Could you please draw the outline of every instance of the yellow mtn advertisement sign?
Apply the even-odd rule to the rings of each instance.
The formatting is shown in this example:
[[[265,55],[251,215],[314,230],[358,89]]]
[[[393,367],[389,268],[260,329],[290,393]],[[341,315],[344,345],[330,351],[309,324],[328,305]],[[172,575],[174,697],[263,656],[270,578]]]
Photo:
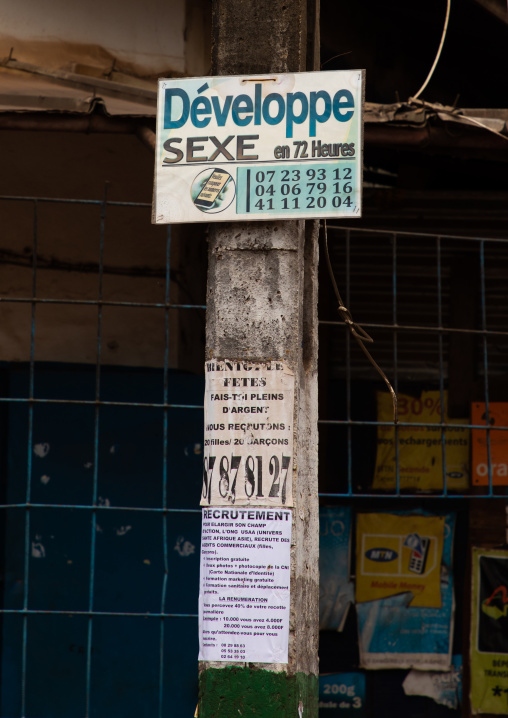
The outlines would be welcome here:
[[[356,602],[364,602],[384,598],[406,592],[411,592],[414,596],[410,605],[422,607],[441,607],[440,572],[444,535],[444,517],[432,516],[383,514],[358,514],[357,519],[356,571]]]

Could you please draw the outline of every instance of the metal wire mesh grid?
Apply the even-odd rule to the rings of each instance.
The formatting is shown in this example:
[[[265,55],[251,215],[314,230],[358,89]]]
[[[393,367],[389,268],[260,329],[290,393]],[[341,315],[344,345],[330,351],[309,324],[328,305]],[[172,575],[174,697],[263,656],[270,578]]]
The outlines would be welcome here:
[[[507,304],[502,280],[508,270],[508,240],[501,238],[485,238],[335,227],[329,225],[329,239],[338,281],[344,292],[344,300],[354,319],[374,337],[372,354],[390,378],[396,391],[400,391],[402,373],[407,387],[409,378],[419,386],[424,382],[438,385],[441,406],[445,406],[445,392],[453,371],[448,362],[450,336],[468,336],[477,346],[479,358],[476,374],[485,406],[485,424],[446,421],[443,415],[437,423],[441,436],[443,488],[429,493],[434,498],[496,497],[505,494],[505,486],[494,486],[491,444],[493,432],[508,432],[508,427],[490,421],[491,381],[504,375],[508,317],[502,308]],[[400,429],[435,426],[427,421],[405,421],[400,415],[397,423],[358,416],[352,392],[353,379],[376,381],[375,372],[358,352],[351,336],[340,320],[320,319],[321,331],[333,329],[336,339],[334,353],[341,342],[345,348],[344,355],[337,360],[338,372],[345,385],[345,406],[334,406],[320,421],[321,430],[339,429],[346,434],[345,448],[347,455],[346,479],[336,491],[325,491],[319,495],[326,497],[421,498],[423,494],[401,487]],[[469,492],[451,492],[446,479],[446,429],[482,430],[486,437],[488,477],[485,487],[475,487]],[[395,485],[391,491],[373,491],[370,479],[359,488],[355,478],[357,470],[353,463],[355,439],[354,432],[377,429],[392,426],[395,436]],[[476,263],[478,272],[478,311],[466,327],[454,324],[450,312],[452,297],[449,282],[454,263],[465,254]],[[465,276],[464,292],[473,292]],[[427,362],[417,362],[422,355]],[[433,340],[438,346],[430,347]]]
[[[32,235],[31,294],[27,296],[1,295],[0,303],[12,303],[28,305],[31,309],[30,322],[30,352],[28,366],[29,375],[27,396],[0,396],[0,402],[7,405],[23,404],[28,409],[28,434],[26,462],[26,487],[24,501],[0,504],[0,509],[24,511],[23,595],[21,608],[0,608],[0,615],[19,615],[22,620],[21,684],[20,715],[27,716],[27,667],[30,636],[29,631],[29,617],[35,615],[81,616],[87,619],[85,697],[84,716],[93,713],[91,704],[94,620],[100,617],[116,618],[136,617],[158,621],[160,625],[159,639],[158,716],[162,716],[164,701],[165,633],[167,621],[173,619],[196,619],[198,614],[170,612],[166,611],[169,574],[168,541],[168,524],[174,514],[200,514],[199,509],[181,507],[168,504],[168,437],[170,412],[175,409],[202,412],[202,404],[170,403],[169,398],[170,377],[169,360],[171,339],[170,332],[170,311],[205,310],[204,305],[171,303],[170,298],[171,272],[171,227],[167,226],[165,244],[164,301],[157,302],[109,300],[104,299],[104,258],[107,215],[110,207],[120,207],[145,211],[147,223],[151,206],[145,203],[109,201],[106,190],[103,200],[61,199],[30,197],[0,197],[0,202],[21,203],[24,208],[30,208],[32,220]],[[160,516],[162,523],[163,572],[159,612],[138,612],[114,610],[95,610],[94,602],[98,516],[104,513],[125,511]],[[99,453],[101,414],[105,407],[160,409],[163,419],[162,468],[160,505],[148,506],[139,505],[121,506],[105,504],[98,495],[99,473]],[[94,412],[93,435],[94,454],[92,464],[92,499],[90,503],[37,503],[32,500],[34,425],[34,411],[37,406],[49,404],[67,406],[90,406]],[[162,370],[163,381],[162,402],[125,401],[105,400],[101,394],[101,383],[103,340],[103,311],[108,306],[162,310],[164,314],[164,356]],[[86,610],[76,610],[71,604],[64,609],[44,610],[30,607],[30,566],[33,515],[38,509],[83,512],[90,517],[89,534],[90,556]],[[39,296],[37,292],[39,216],[41,206],[50,204],[60,206],[89,206],[98,208],[100,215],[98,234],[99,253],[97,297],[91,299]],[[35,381],[37,369],[35,350],[37,315],[40,306],[57,304],[96,307],[97,319],[94,397],[88,400],[80,398],[55,398],[36,396]]]

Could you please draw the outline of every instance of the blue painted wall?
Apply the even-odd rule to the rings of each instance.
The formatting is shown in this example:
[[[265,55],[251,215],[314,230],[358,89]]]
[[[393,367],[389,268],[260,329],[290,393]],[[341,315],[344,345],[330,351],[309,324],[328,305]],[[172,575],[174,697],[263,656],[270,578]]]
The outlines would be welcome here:
[[[25,534],[27,515],[25,508],[3,508],[3,609],[22,609],[27,578],[29,610],[60,611],[60,615],[29,615],[26,624],[26,672],[23,676],[23,615],[3,613],[1,617],[1,678],[0,709],[2,718],[21,716],[21,695],[25,684],[26,716],[33,718],[72,718],[85,715],[87,672],[88,617],[67,615],[66,611],[88,611],[91,569],[92,511],[77,506],[90,506],[93,496],[95,407],[78,404],[35,404],[33,411],[33,435],[29,446],[29,404],[11,403],[2,405],[3,505],[26,502],[28,456],[31,460],[31,503],[66,504],[72,508],[30,508],[29,515],[28,576],[25,572]],[[93,600],[93,611],[148,614],[144,616],[94,616],[90,670],[90,714],[98,718],[159,716],[159,673],[161,646],[161,620],[147,615],[160,612],[164,574],[164,514],[150,511],[98,510],[97,515]],[[105,406],[99,410],[98,504],[114,507],[161,508],[163,485],[163,440],[164,412],[162,408]],[[203,418],[202,410],[172,409],[168,411],[167,469],[167,507],[198,509],[201,486]],[[163,646],[164,670],[162,715],[169,716],[192,716],[197,702],[197,665],[198,639],[196,618],[165,618]],[[169,571],[164,613],[196,614],[198,600],[200,513],[168,513],[166,542]],[[101,400],[158,403],[163,402],[163,372],[105,368],[101,375]],[[36,366],[34,397],[81,401],[94,399],[95,372],[88,367]],[[169,403],[203,404],[203,379],[191,375],[169,372]],[[3,367],[4,395],[20,398],[28,395],[28,371],[21,367]]]

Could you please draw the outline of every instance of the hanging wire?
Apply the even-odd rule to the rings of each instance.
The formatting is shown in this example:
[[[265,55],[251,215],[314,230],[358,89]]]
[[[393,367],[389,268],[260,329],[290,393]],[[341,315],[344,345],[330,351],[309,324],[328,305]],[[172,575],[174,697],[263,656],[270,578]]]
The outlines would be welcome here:
[[[327,225],[326,220],[323,220],[325,254],[328,271],[338,303],[338,310],[339,314],[359,346],[369,361],[379,374],[385,383],[392,397],[393,409],[393,420],[396,425],[398,421],[397,395],[385,373],[374,359],[365,345],[365,342],[370,343],[374,342],[371,336],[358,324],[354,321],[350,312],[343,302],[335,279],[329,253],[327,234]]]
[[[409,98],[410,103],[413,100],[417,99],[427,86],[434,72],[440,58],[444,43],[447,31],[449,20],[451,5],[451,0],[447,0],[447,6],[444,25],[441,40],[436,57],[428,75],[425,81],[421,87],[416,94]]]
[[[327,60],[325,62],[321,63],[321,69],[326,65],[336,59],[345,55],[350,54],[354,51],[351,50],[350,51],[346,51],[335,55]]]

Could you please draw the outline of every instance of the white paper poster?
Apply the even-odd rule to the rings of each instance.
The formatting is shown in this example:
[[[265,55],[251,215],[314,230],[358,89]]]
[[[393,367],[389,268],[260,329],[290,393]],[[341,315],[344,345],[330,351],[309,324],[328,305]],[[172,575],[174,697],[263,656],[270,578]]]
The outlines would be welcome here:
[[[203,509],[200,578],[199,615],[199,660],[280,663],[288,663],[288,650],[290,595],[290,555],[292,518],[290,510],[284,509],[238,507],[233,508],[214,507]]]
[[[205,401],[204,464],[201,506],[213,505],[292,506],[294,375],[284,362],[215,361],[211,360],[205,363]]]

